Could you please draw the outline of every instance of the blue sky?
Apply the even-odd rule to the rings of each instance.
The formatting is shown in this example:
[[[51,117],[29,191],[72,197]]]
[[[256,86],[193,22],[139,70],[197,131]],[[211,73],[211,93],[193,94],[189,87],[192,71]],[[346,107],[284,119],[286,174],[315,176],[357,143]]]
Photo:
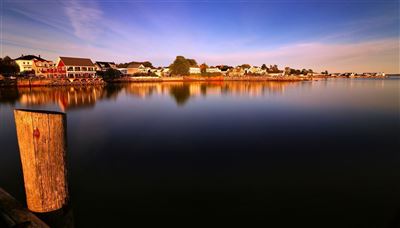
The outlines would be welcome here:
[[[399,72],[399,0],[339,0],[317,1],[313,0],[219,1],[178,0],[166,1],[148,1],[72,0],[68,1],[34,0],[2,0],[1,11],[2,18],[1,55],[19,56],[23,54],[38,54],[48,59],[54,59],[58,56],[90,57],[93,61],[110,61],[121,62],[150,60],[155,65],[169,65],[177,54],[213,65],[222,64],[237,65],[243,63],[258,65],[263,63],[298,68],[311,68],[316,70],[343,71],[374,71]]]

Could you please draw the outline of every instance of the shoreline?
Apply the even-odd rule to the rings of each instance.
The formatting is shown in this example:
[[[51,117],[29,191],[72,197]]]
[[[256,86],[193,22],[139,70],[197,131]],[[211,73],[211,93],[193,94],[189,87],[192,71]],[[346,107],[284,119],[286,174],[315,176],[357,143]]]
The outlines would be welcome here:
[[[10,80],[10,79],[0,80],[0,87],[29,87],[46,86],[50,87],[65,86],[87,86],[98,85],[113,84],[124,83],[147,82],[202,82],[225,81],[255,81],[253,82],[262,81],[291,82],[312,81],[325,80],[329,79],[346,78],[350,79],[354,78],[377,79],[389,78],[386,76],[357,76],[353,77],[317,75],[315,76],[306,77],[292,76],[283,76],[279,77],[265,76],[213,76],[209,77],[201,76],[191,76],[169,77],[126,77],[110,80],[104,80],[101,78],[92,78],[70,79],[42,79],[38,78]]]

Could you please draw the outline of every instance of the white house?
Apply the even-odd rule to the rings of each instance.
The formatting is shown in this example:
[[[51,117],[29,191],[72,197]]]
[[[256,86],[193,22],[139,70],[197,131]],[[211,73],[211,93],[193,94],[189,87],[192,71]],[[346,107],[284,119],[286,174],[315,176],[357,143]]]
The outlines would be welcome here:
[[[39,56],[31,55],[21,55],[21,57],[14,59],[17,65],[19,66],[20,72],[27,71],[32,71],[33,69],[34,62],[35,60],[43,62],[46,62],[46,60],[41,58],[39,54]]]
[[[189,69],[189,73],[192,74],[201,74],[201,71],[199,67],[190,67]]]
[[[283,76],[283,73],[268,73],[268,75],[274,77],[278,77]]]
[[[206,72],[209,73],[221,73],[221,70],[218,68],[214,68],[216,67],[212,68],[206,68]]]
[[[266,72],[266,70],[264,70],[260,67],[257,66],[253,66],[249,68],[249,70],[248,68],[246,72],[248,73],[259,74],[265,74]]]

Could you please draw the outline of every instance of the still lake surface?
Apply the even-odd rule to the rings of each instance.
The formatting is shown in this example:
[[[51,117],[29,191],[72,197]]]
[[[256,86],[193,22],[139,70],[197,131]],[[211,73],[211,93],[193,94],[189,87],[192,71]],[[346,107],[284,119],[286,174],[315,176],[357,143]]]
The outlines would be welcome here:
[[[24,188],[12,109],[27,108],[63,111],[67,113],[69,179],[75,227],[114,227],[131,226],[146,227],[155,224],[183,224],[190,227],[200,224],[221,224],[225,227],[242,222],[253,228],[255,223],[262,227],[397,227],[400,223],[400,78],[382,79],[337,79],[308,82],[286,82],[136,83],[84,88],[46,88],[0,89],[0,186],[24,203]]]

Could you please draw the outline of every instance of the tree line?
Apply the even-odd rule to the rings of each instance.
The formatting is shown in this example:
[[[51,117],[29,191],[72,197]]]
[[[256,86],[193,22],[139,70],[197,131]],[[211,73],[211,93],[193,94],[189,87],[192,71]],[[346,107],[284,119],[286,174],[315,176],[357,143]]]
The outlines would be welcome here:
[[[9,76],[17,74],[20,70],[19,66],[15,63],[15,61],[8,56],[3,57],[5,58],[0,58],[0,74],[4,76]]]

